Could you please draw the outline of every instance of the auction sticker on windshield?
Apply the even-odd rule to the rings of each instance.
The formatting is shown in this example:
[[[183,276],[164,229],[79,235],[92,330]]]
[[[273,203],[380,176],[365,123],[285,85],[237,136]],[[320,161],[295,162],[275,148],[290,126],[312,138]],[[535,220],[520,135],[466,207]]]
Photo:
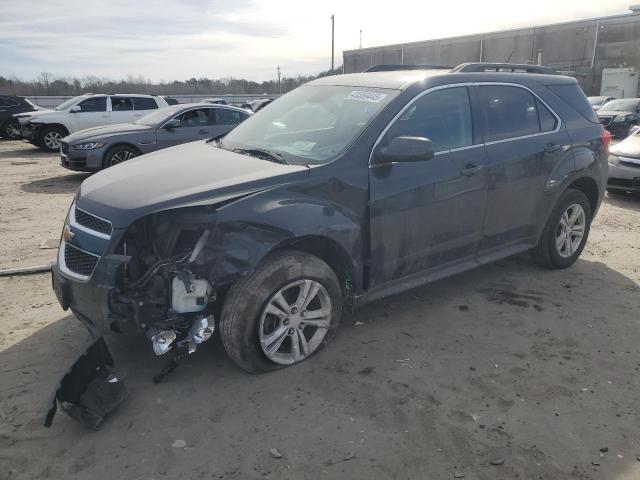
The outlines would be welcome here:
[[[384,99],[388,94],[374,92],[360,91],[352,91],[344,100],[352,100],[366,102],[374,103],[378,103]]]

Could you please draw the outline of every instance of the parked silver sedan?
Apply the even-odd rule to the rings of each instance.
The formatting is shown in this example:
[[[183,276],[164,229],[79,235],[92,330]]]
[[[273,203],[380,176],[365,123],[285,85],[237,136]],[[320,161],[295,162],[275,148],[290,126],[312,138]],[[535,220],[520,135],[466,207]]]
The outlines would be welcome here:
[[[163,108],[132,123],[111,125],[82,130],[64,138],[61,143],[61,165],[71,170],[82,171],[97,171],[143,154],[183,143],[222,136],[251,115],[252,113],[240,108],[226,105],[201,104],[182,104]]]

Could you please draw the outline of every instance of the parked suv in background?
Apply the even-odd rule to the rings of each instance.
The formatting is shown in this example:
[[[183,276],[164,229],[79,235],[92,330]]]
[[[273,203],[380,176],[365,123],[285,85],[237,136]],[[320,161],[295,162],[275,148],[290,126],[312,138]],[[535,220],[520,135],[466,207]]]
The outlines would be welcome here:
[[[253,114],[241,108],[224,105],[208,105],[200,104],[183,104],[160,109],[132,123],[124,123],[88,129],[66,136],[61,142],[61,165],[71,170],[94,171],[109,167],[147,153],[183,143],[222,136]]]
[[[21,137],[19,121],[13,116],[19,113],[36,111],[40,109],[40,108],[31,103],[29,100],[23,97],[8,95],[0,95],[0,137],[11,139],[17,139]]]
[[[608,102],[601,106],[597,111],[597,116],[604,126],[616,137],[625,138],[631,133],[631,129],[639,123],[640,117],[640,98],[627,98],[623,99],[615,99]]]
[[[265,372],[303,361],[323,347],[336,334],[344,305],[356,306],[524,251],[550,269],[568,268],[581,254],[606,187],[609,133],[603,128],[574,78],[557,75],[476,71],[485,67],[471,64],[453,71],[439,70],[392,71],[322,77],[286,94],[217,141],[195,142],[155,152],[100,172],[83,182],[65,221],[57,262],[52,268],[54,290],[64,310],[70,308],[97,339],[91,355],[82,357],[57,392],[57,399],[81,412],[85,408],[79,395],[92,379],[72,373],[97,371],[87,363],[103,357],[102,366],[113,364],[100,335],[136,329],[146,332],[156,354],[171,353],[180,360],[211,336],[213,323],[217,321],[225,350],[237,365],[248,372]]]
[[[119,94],[115,95],[93,94],[85,94],[71,99],[64,102],[53,110],[45,110],[28,114],[21,114],[16,116],[20,122],[22,137],[47,151],[57,151],[60,147],[60,140],[67,135],[82,130],[103,125],[132,122],[159,108],[168,107],[167,102],[161,97],[153,95],[135,95]]]

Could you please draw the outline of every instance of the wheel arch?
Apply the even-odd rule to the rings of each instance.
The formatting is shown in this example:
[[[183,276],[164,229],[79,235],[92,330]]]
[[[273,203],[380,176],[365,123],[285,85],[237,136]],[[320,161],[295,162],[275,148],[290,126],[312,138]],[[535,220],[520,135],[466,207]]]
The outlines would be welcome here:
[[[592,217],[594,216],[599,205],[600,197],[600,191],[597,182],[592,178],[588,176],[584,176],[574,180],[567,186],[567,190],[571,189],[580,191],[585,194],[590,204]]]
[[[102,160],[103,165],[108,156],[115,148],[122,147],[126,147],[131,148],[136,151],[138,156],[142,155],[142,151],[135,145],[129,142],[121,141],[119,141],[113,145],[108,148],[103,155]]]

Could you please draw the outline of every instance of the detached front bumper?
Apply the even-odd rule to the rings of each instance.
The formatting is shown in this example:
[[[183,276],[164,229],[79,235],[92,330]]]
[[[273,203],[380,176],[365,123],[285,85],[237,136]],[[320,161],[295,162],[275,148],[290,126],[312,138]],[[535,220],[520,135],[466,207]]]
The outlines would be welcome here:
[[[608,164],[608,178],[607,187],[623,190],[640,191],[640,161],[636,163],[630,161],[628,162],[620,158],[618,165]]]
[[[35,143],[37,138],[37,132],[38,126],[27,122],[28,123],[21,123],[20,126],[21,134],[24,140],[26,140],[32,143]]]

